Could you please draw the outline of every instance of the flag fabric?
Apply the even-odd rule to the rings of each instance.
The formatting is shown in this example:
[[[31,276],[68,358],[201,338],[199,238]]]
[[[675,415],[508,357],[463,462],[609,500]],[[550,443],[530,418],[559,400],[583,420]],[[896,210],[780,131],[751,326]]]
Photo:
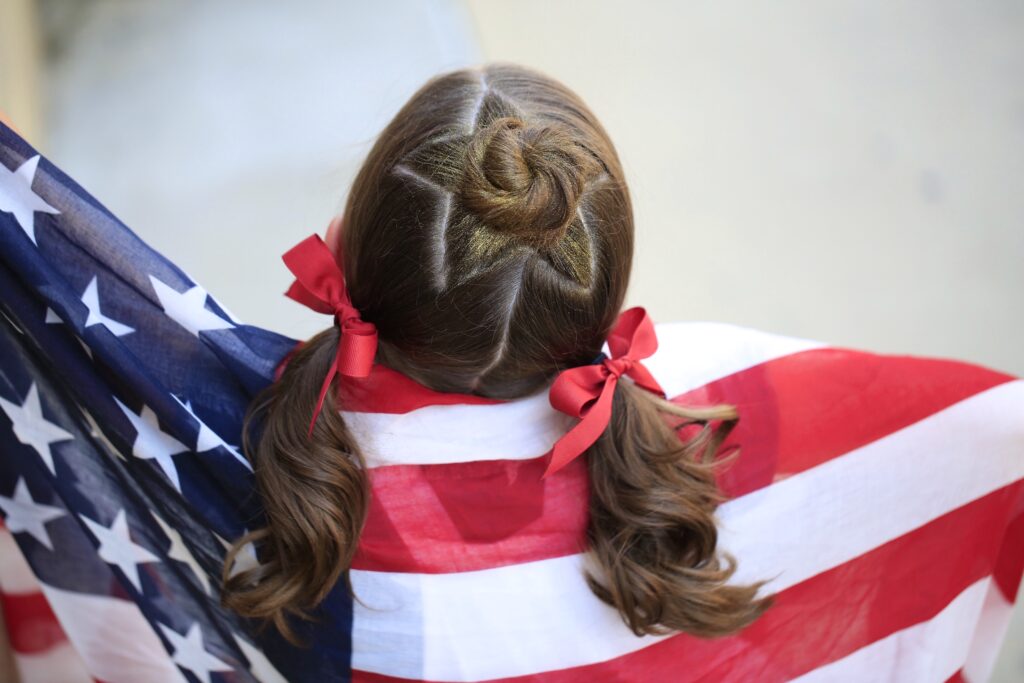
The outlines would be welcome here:
[[[0,127],[0,449],[0,511],[42,594],[24,593],[3,583],[5,612],[19,661],[32,663],[66,638],[92,679],[106,681],[349,680],[351,603],[339,586],[318,611],[320,629],[300,632],[313,648],[300,658],[283,639],[220,607],[217,586],[226,543],[263,524],[250,467],[238,448],[244,409],[252,395],[271,380],[278,360],[296,344],[293,339],[241,323],[176,266],[151,249],[86,192],[8,128]],[[23,617],[52,612],[63,633],[36,624],[18,628]],[[5,554],[5,567],[18,563]]]
[[[356,601],[337,587],[319,611],[320,623],[301,627],[312,648],[301,650],[219,606],[217,580],[227,541],[263,523],[251,471],[237,448],[245,406],[297,341],[241,322],[181,270],[148,247],[90,196],[5,127],[0,132],[0,508],[8,530],[0,534],[0,597],[20,672],[25,681],[481,681],[581,682],[840,681],[986,681],[1002,643],[1024,571],[1024,382],[1007,373],[960,360],[876,353],[716,322],[660,323],[658,352],[644,363],[674,402],[689,405],[735,404],[741,420],[722,446],[740,449],[740,457],[719,476],[728,499],[719,510],[721,546],[739,559],[735,583],[768,578],[777,602],[754,625],[731,637],[704,640],[684,633],[638,637],[585,584],[588,480],[584,457],[542,481],[548,449],[573,421],[552,408],[545,392],[509,401],[433,391],[379,364],[365,380],[344,379],[342,412],[368,461],[372,503],[350,574]]]

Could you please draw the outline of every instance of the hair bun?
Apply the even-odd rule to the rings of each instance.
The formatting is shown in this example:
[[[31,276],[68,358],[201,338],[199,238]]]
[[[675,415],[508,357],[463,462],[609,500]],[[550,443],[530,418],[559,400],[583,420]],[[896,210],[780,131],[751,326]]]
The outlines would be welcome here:
[[[598,162],[576,140],[568,128],[558,122],[529,125],[517,116],[498,117],[476,132],[469,144],[460,197],[465,209],[480,219],[488,228],[519,237],[535,245],[550,245],[558,241],[572,222],[586,181],[599,170]]]

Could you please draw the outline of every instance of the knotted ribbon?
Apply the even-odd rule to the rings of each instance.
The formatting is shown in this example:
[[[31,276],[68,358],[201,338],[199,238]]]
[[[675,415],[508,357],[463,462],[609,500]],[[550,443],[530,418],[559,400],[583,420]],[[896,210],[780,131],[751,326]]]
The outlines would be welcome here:
[[[367,377],[374,363],[378,340],[376,327],[371,323],[361,320],[359,311],[352,305],[341,266],[342,254],[335,255],[317,234],[313,234],[283,254],[282,259],[296,278],[284,295],[320,313],[333,314],[339,329],[339,341],[334,359],[323,382],[309,428],[310,435],[322,409],[326,394],[335,375],[340,374],[353,377]]]
[[[614,389],[621,375],[626,374],[640,387],[664,397],[665,392],[640,360],[653,355],[657,348],[657,340],[653,323],[643,307],[635,307],[622,312],[607,340],[611,355],[599,363],[567,369],[561,372],[552,384],[549,397],[551,405],[559,411],[582,419],[574,427],[557,441],[551,450],[548,466],[542,479],[561,469],[595,442],[608,426],[611,417]]]

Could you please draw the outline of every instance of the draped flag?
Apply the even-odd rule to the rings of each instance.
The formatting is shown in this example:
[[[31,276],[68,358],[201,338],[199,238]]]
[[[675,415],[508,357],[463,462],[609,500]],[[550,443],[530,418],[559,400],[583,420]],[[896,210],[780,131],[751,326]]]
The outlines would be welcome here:
[[[77,184],[46,161],[10,129],[0,126],[0,443],[0,511],[42,593],[3,593],[15,650],[28,665],[65,637],[91,677],[101,681],[228,680],[348,680],[351,602],[338,587],[320,611],[321,629],[305,633],[314,641],[312,656],[295,657],[292,647],[268,630],[260,635],[251,623],[218,606],[217,583],[227,543],[263,522],[250,467],[239,450],[242,415],[251,396],[272,379],[275,365],[296,341],[240,322],[182,271],[146,245]],[[19,621],[52,611],[61,629],[19,629]],[[4,552],[5,567],[16,564],[11,552]]]
[[[238,449],[244,408],[297,341],[241,322],[180,269],[147,246],[89,195],[10,130],[0,125],[0,512],[0,599],[22,681],[42,681],[400,681],[544,683],[734,681],[986,681],[1002,642],[1024,570],[1024,382],[1005,373],[958,360],[880,354],[708,321],[658,324],[658,350],[643,363],[669,398],[685,405],[735,404],[742,419],[723,445],[742,449],[720,480],[729,500],[720,508],[721,544],[738,558],[737,583],[766,578],[778,601],[760,620],[736,636],[706,640],[681,633],[636,637],[584,582],[588,480],[584,456],[544,478],[548,452],[575,420],[551,406],[546,392],[508,401],[434,391],[379,364],[363,379],[341,378],[344,417],[365,454],[372,502],[350,575],[357,602],[338,585],[317,612],[320,622],[298,628],[312,649],[299,649],[218,605],[218,578],[227,542],[264,523],[251,469]]]

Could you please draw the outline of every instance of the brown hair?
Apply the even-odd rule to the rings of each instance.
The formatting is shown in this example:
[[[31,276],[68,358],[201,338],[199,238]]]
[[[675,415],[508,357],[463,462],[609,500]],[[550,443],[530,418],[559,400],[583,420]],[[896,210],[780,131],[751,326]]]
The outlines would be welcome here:
[[[510,399],[537,391],[564,369],[592,362],[620,312],[631,270],[634,228],[630,198],[616,150],[599,122],[575,93],[546,75],[513,64],[493,63],[436,76],[417,91],[382,132],[354,181],[345,209],[343,264],[353,304],[379,331],[378,361],[434,389]],[[680,630],[707,637],[729,634],[747,626],[769,606],[772,598],[755,596],[764,582],[740,586],[726,583],[735,570],[735,559],[718,551],[715,509],[724,499],[716,484],[715,469],[737,455],[715,459],[719,446],[739,418],[733,405],[689,409],[646,392],[625,378],[616,385],[611,424],[586,454],[590,479],[588,554],[595,567],[585,577],[594,594],[617,610],[636,635]],[[294,642],[289,616],[306,617],[341,578],[351,591],[349,569],[368,510],[369,488],[363,457],[330,392],[310,440],[306,434],[319,387],[334,354],[339,332],[334,326],[310,339],[290,360],[280,379],[255,398],[247,415],[244,442],[266,510],[267,526],[239,539],[225,561],[222,601],[241,614],[270,620]],[[249,540],[259,543],[261,566],[229,575],[238,550]],[[680,428],[701,426],[694,438],[682,439]]]

